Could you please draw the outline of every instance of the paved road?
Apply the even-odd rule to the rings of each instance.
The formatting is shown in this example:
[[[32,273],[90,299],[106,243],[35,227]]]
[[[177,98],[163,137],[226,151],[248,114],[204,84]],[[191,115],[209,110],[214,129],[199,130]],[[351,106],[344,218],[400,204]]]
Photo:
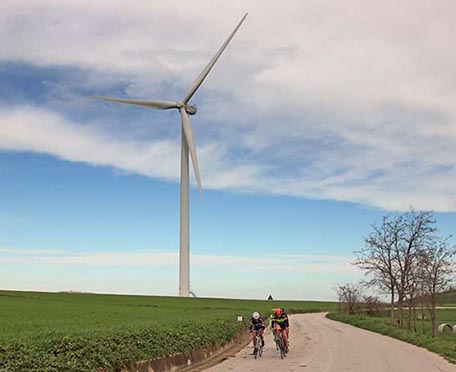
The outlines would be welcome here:
[[[206,372],[237,371],[278,371],[283,372],[287,371],[338,372],[348,371],[353,372],[456,372],[456,365],[451,364],[439,356],[424,349],[391,338],[327,319],[323,314],[312,314],[295,315],[291,316],[290,353],[282,361],[272,342],[270,333],[266,338],[266,346],[263,357],[255,360],[251,354],[253,349],[250,345],[234,356],[215,366],[206,370]]]

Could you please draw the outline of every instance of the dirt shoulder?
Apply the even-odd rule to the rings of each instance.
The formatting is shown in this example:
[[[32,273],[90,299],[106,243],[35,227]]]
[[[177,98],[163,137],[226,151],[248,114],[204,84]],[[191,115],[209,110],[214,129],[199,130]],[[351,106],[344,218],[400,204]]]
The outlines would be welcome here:
[[[241,350],[245,349],[250,341],[250,335],[247,333],[237,340],[230,346],[224,349],[220,352],[207,359],[187,368],[181,369],[178,371],[187,372],[198,372],[206,370],[221,363],[230,358],[234,358]]]

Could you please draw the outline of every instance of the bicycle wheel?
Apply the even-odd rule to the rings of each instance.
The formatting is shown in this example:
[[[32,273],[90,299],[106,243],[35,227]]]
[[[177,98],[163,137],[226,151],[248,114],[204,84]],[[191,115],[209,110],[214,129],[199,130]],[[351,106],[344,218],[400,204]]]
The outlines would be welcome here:
[[[255,339],[254,352],[253,352],[255,360],[258,356],[260,352],[260,342],[261,342],[258,336],[256,336]]]
[[[283,336],[282,332],[278,332],[276,336],[277,337],[276,341],[276,347],[280,354],[281,359],[285,358],[284,357],[284,343]]]
[[[259,336],[257,336],[258,355],[261,357],[262,357],[263,351],[263,342],[261,337]]]
[[[279,340],[276,332],[274,332],[274,341],[276,348],[277,352],[278,351],[280,350],[279,345]]]

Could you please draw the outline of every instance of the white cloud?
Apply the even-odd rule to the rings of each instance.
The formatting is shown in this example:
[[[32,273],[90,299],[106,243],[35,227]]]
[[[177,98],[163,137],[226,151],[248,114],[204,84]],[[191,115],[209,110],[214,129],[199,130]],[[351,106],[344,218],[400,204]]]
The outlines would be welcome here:
[[[353,273],[357,271],[351,264],[353,257],[313,255],[285,255],[275,256],[271,255],[256,257],[242,256],[191,254],[191,266],[195,268],[207,268],[226,271],[285,273],[317,273],[321,274],[334,272],[345,273]],[[87,252],[74,254],[64,251],[21,249],[7,248],[9,249],[0,249],[0,262],[7,263],[28,263],[107,267],[111,266],[128,267],[178,267],[178,253],[156,250],[151,250],[132,252]]]
[[[178,180],[179,175],[180,145],[178,137],[175,141],[163,140],[119,140],[100,129],[96,122],[85,126],[69,121],[57,114],[34,107],[25,107],[17,109],[0,110],[0,148],[15,151],[27,151],[50,154],[66,160],[84,162],[94,165],[111,166],[126,171],[169,180]],[[234,167],[229,164],[224,164],[225,148],[210,143],[199,148],[199,157],[205,165],[203,175],[210,174],[205,179],[205,186],[217,188],[233,188],[254,187],[255,179],[258,169],[253,166],[242,166]]]
[[[178,253],[158,250],[149,250],[130,252],[107,251],[99,252],[78,252],[7,248],[0,250],[0,280],[8,288],[19,290],[59,291],[66,290],[106,293],[118,293],[168,295],[176,293],[178,273]],[[246,298],[265,298],[272,292],[277,298],[334,300],[334,283],[357,280],[363,274],[351,264],[353,257],[322,255],[287,255],[245,256],[198,254],[191,254],[191,277],[192,287],[199,296]]]
[[[298,1],[276,4],[253,0],[245,2],[200,1],[196,3],[132,1],[127,7],[123,2],[107,1],[88,2],[84,1],[7,1],[0,16],[0,60],[26,63],[38,66],[72,66],[90,71],[92,87],[97,87],[97,75],[127,83],[125,93],[134,96],[172,95],[157,98],[173,99],[176,92],[184,91],[246,10],[251,11],[247,21],[195,99],[201,106],[198,118],[217,123],[210,128],[196,129],[204,187],[359,202],[389,209],[407,209],[411,206],[442,211],[456,211],[456,126],[456,88],[456,30],[453,26],[456,10],[453,0],[432,3],[426,0],[393,2],[355,1],[342,2]],[[109,166],[167,180],[178,180],[179,139],[154,140],[113,138],[98,123],[82,126],[44,109],[0,111],[0,148],[9,150],[45,152],[69,160]],[[98,83],[101,89],[107,88],[104,78]]]
[[[0,255],[8,255],[6,254],[15,255],[27,255],[25,256],[32,255],[54,255],[62,253],[62,251],[49,249],[24,249],[12,248],[0,247]]]
[[[67,121],[58,115],[35,107],[29,107],[18,110],[10,110],[2,111],[0,115],[1,126],[0,131],[0,147],[7,150],[28,151],[51,154],[70,161],[81,161],[96,165],[111,165],[124,170],[148,174],[152,176],[157,175],[167,179],[172,179],[176,177],[178,163],[174,155],[178,148],[176,144],[165,141],[157,141],[151,144],[142,142],[128,143],[117,141],[106,134],[98,132],[95,126],[87,126],[83,127]],[[149,159],[154,159],[156,163],[153,169],[147,166]],[[172,162],[176,163],[174,167],[167,167]],[[167,164],[161,168],[161,164]]]

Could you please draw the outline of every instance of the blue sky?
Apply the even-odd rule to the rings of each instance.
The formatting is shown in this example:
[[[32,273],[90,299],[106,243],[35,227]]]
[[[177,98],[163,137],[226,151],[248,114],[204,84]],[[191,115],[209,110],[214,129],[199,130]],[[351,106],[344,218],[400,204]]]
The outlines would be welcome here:
[[[176,295],[178,283],[180,122],[177,112],[147,110],[89,100],[92,95],[179,100],[246,10],[249,17],[192,101],[200,111],[192,118],[206,202],[200,204],[192,179],[191,202],[191,287],[199,296],[264,297],[270,293],[281,298],[334,299],[334,284],[358,279],[361,274],[350,265],[355,250],[361,247],[371,225],[388,213],[414,208],[434,210],[442,235],[453,234],[456,220],[456,126],[455,90],[456,36],[452,26],[455,4],[445,0],[429,9],[428,1],[406,1],[393,5],[367,1],[339,3],[289,1],[283,6],[266,5],[259,1],[236,2],[200,1],[185,3],[132,1],[127,8],[122,2],[109,2],[5,1],[0,22],[0,128],[0,286],[4,289],[59,290]]]

